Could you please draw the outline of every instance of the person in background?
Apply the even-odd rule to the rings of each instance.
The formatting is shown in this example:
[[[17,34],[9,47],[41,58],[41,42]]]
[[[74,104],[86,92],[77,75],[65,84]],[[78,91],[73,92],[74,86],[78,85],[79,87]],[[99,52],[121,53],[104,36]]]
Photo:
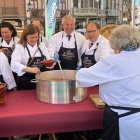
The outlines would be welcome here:
[[[46,39],[43,35],[43,24],[42,24],[40,19],[36,18],[32,21],[32,25],[33,23],[35,25],[39,28],[40,32],[39,38],[40,42],[44,42],[47,48],[48,45],[48,42],[47,37]]]
[[[0,83],[6,83],[8,91],[9,90],[15,90],[16,89],[16,85],[13,75],[11,68],[8,62],[8,58],[6,56],[3,52],[0,52]]]
[[[105,131],[103,136],[103,140],[136,140],[140,138],[140,132],[139,134],[140,126],[140,112],[140,56],[140,34],[137,30],[130,26],[126,25],[120,25],[111,32],[110,39],[110,45],[114,50],[116,54],[101,60],[93,66],[86,68],[80,69],[77,73],[76,78],[78,87],[89,87],[94,86],[99,84],[99,93],[102,99],[106,104],[104,112],[104,129]]]
[[[6,55],[8,57],[9,63],[11,60],[11,55],[14,49],[16,44],[17,44],[19,40],[16,36],[17,36],[17,32],[15,28],[11,23],[3,21],[4,22],[0,23],[0,51],[3,51]]]
[[[58,61],[58,59],[59,59],[61,63],[62,69],[76,70],[76,69],[80,64],[81,66],[81,53],[84,46],[83,46],[86,39],[85,38],[82,34],[79,33],[74,31],[75,29],[75,25],[76,21],[75,17],[74,17],[70,15],[67,15],[63,17],[62,21],[62,25],[63,31],[61,31],[57,33],[52,36],[49,42],[49,46],[48,51],[49,49],[50,56],[54,57],[55,60]],[[59,69],[59,66],[57,62],[54,69]]]
[[[103,58],[104,58],[113,54],[114,52],[111,48],[108,40],[101,35],[100,33],[100,29],[101,29],[100,25],[95,22],[92,22],[88,23],[86,28],[87,32],[86,30],[87,36],[87,41],[85,43],[84,48],[85,48],[83,53],[81,57],[82,57],[82,66],[81,66],[82,68],[85,67],[87,68],[95,64],[100,60]]]
[[[14,72],[16,72],[19,78],[19,81],[20,89],[34,89],[36,88],[36,84],[35,83],[31,83],[30,81],[35,78],[35,74],[38,74],[43,71],[46,71],[46,69],[41,63],[44,59],[48,59],[47,60],[51,59],[51,58],[45,45],[44,42],[39,43],[39,34],[40,32],[37,26],[30,24],[31,25],[27,25],[23,31],[19,44],[17,44],[14,51],[13,51],[11,63],[11,67]]]

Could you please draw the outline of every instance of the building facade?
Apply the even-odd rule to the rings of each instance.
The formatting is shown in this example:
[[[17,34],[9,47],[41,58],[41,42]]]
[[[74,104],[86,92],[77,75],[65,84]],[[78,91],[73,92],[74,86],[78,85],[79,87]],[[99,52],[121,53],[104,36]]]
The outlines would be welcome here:
[[[0,3],[0,19],[1,21],[4,20],[12,22],[15,26],[17,26],[22,27],[20,26],[24,25],[24,22],[26,19],[25,3],[23,0],[22,0],[1,0]]]
[[[107,24],[120,24],[125,23],[129,24],[131,20],[131,6],[132,1],[130,0],[58,0],[57,14],[56,31],[57,32],[61,30],[61,21],[62,17],[68,14],[74,15],[75,16],[77,20],[76,25],[76,29],[81,28],[85,28],[86,24],[90,21],[97,21],[102,26],[103,26]],[[0,21],[5,20],[12,21],[14,25],[18,27],[22,27],[27,24],[34,20],[32,19],[37,17],[45,21],[45,0],[0,0]]]

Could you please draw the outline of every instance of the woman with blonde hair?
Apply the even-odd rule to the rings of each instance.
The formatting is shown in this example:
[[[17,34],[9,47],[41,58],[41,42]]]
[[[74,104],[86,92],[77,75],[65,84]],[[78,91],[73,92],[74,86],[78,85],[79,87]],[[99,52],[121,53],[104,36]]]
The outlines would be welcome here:
[[[89,87],[99,85],[99,93],[102,99],[106,104],[105,108],[104,117],[104,129],[105,131],[103,136],[103,140],[135,140],[140,138],[140,132],[139,134],[140,126],[140,87],[140,33],[132,27],[127,25],[121,25],[112,31],[110,38],[110,42],[111,46],[115,51],[117,53],[107,58],[103,59],[94,65],[89,68],[84,68],[79,70],[76,77],[78,87]]]
[[[32,89],[36,88],[36,84],[35,83],[31,83],[30,81],[35,78],[35,74],[37,74],[41,72],[46,70],[46,69],[41,63],[44,59],[48,59],[47,60],[51,59],[51,58],[45,45],[42,41],[40,44],[39,39],[39,34],[40,32],[37,26],[30,24],[31,25],[27,25],[23,31],[19,44],[17,44],[14,51],[12,55],[11,66],[12,70],[17,73],[17,74],[19,78],[19,84],[21,89]]]

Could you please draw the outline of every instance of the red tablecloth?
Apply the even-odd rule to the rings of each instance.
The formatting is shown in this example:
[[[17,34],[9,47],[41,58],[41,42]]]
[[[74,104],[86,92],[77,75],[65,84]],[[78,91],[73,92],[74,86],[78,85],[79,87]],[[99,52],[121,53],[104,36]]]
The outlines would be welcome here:
[[[102,128],[103,113],[103,109],[97,109],[90,99],[89,98],[89,97],[85,100],[81,102],[73,104],[55,105],[57,104],[49,104],[41,102],[36,98],[36,91],[34,90],[29,90],[25,91],[18,91],[12,92],[7,94],[7,100],[5,104],[4,105],[0,105],[0,136],[26,135],[43,133],[62,132],[74,131],[85,130],[99,129]],[[93,87],[95,88],[88,88],[88,94],[91,94],[98,93],[98,87]]]

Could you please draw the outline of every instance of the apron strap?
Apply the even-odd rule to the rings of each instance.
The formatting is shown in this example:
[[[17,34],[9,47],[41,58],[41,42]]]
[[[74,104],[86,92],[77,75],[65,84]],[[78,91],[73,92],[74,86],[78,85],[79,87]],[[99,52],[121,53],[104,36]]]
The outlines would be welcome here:
[[[132,114],[140,112],[140,108],[127,107],[115,106],[107,106],[110,107],[112,109],[126,110],[130,111],[129,112],[124,113],[120,115],[118,115],[119,118],[126,117],[124,116],[132,115]]]
[[[31,60],[27,65],[28,66],[31,64],[34,59],[35,55],[39,48],[40,47],[38,47],[33,56]],[[29,54],[29,55],[31,59],[31,55],[27,46],[26,47],[26,48]]]

